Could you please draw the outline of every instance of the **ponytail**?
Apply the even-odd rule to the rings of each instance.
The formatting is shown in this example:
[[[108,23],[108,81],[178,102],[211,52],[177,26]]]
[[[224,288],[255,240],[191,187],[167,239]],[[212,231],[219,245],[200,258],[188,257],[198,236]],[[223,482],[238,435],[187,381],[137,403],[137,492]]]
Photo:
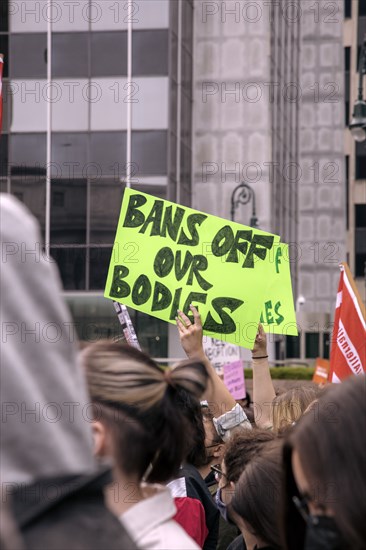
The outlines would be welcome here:
[[[118,411],[119,415],[111,422],[111,414],[106,414],[101,420],[112,426],[118,446],[116,457],[122,470],[127,473],[137,475],[141,480],[151,461],[152,462],[147,479],[152,482],[165,482],[172,478],[177,472],[190,446],[190,431],[182,408],[192,401],[199,407],[199,400],[206,388],[209,376],[203,363],[187,361],[172,369],[164,370],[147,355],[132,347],[111,341],[101,341],[87,347],[81,355],[86,371],[90,394],[94,403],[102,405],[101,410]]]
[[[196,435],[192,429],[192,418],[187,419],[187,412],[202,423],[203,437],[204,442],[204,432],[199,400],[207,387],[208,375],[206,368],[203,363],[187,361],[170,370],[167,370],[165,376],[168,384],[164,398],[161,404],[161,408],[165,426],[157,434],[160,450],[153,463],[147,479],[151,482],[165,481],[173,478],[195,442]],[[171,475],[166,477],[169,470]]]
[[[197,399],[200,399],[206,389],[208,380],[208,374],[206,368],[203,363],[199,362],[186,361],[181,363],[173,369],[168,370],[166,375],[168,383],[169,384],[178,391],[183,389],[189,393]]]

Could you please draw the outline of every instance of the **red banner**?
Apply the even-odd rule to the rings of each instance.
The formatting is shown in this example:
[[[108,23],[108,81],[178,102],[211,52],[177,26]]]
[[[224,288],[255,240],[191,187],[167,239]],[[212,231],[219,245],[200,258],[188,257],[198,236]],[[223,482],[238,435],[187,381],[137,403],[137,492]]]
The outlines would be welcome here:
[[[340,265],[341,273],[337,297],[330,362],[329,382],[339,382],[351,375],[359,375],[366,371],[366,335],[365,308],[361,300],[351,273],[347,264],[343,263]]]

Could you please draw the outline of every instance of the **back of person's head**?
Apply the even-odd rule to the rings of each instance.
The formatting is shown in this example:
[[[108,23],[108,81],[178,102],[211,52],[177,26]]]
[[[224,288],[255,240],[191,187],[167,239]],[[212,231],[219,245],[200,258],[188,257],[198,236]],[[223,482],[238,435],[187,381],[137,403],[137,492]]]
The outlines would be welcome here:
[[[147,479],[152,482],[166,482],[175,475],[187,450],[189,434],[185,428],[182,406],[188,398],[199,407],[199,398],[206,388],[208,377],[205,366],[201,363],[185,362],[173,369],[165,371],[154,362],[149,356],[138,350],[126,345],[109,341],[101,341],[91,345],[82,352],[82,360],[86,369],[88,385],[94,407],[94,418],[105,424],[112,433],[114,457],[118,466],[126,475],[135,477],[140,481],[150,464],[152,467]]]
[[[201,404],[188,393],[182,391],[179,397],[179,407],[184,417],[191,436],[186,450],[185,461],[190,464],[198,468],[206,465],[208,461],[205,444],[206,434],[203,414]]]
[[[294,452],[296,453],[307,485],[306,498],[309,503],[332,517],[342,540],[341,548],[365,549],[366,533],[366,478],[365,473],[366,451],[365,439],[366,429],[366,377],[362,375],[357,377],[352,377],[327,389],[319,399],[315,419],[312,411],[305,414],[287,437],[284,448],[285,481],[283,527],[286,547],[292,550],[303,546],[307,525],[293,504],[293,497],[301,498],[301,493],[297,485],[293,469]]]
[[[0,238],[2,250],[2,259],[0,283],[1,369],[0,400],[3,406],[0,430],[0,478],[3,483],[33,483],[43,478],[91,473],[97,468],[93,455],[91,427],[84,414],[89,402],[85,378],[77,363],[76,349],[72,335],[72,320],[61,295],[60,277],[55,263],[42,249],[42,238],[39,225],[24,205],[11,195],[0,194]]]
[[[216,455],[216,449],[224,445],[223,440],[217,432],[213,422],[213,415],[208,405],[201,403],[199,410],[196,405],[190,398],[186,399],[182,409],[186,419],[189,424],[192,435],[191,444],[186,457],[186,462],[198,468],[208,465]]]
[[[212,444],[224,444],[222,437],[219,435],[213,422],[214,416],[207,402],[201,402],[201,411],[206,435],[206,439],[208,435]]]
[[[282,440],[276,440],[268,443],[259,456],[252,459],[241,475],[235,489],[235,493],[231,503],[231,508],[242,520],[247,531],[261,543],[272,548],[281,548],[281,540],[278,517],[279,505],[281,498],[282,474]]]
[[[0,546],[1,550],[23,550],[25,546],[22,539],[17,527],[14,519],[11,513],[10,507],[3,492],[2,486],[0,488]]]
[[[308,407],[319,395],[319,390],[314,387],[301,386],[299,387],[293,388],[275,397],[272,403],[272,423],[274,432],[279,433],[283,432],[295,422],[297,422]]]
[[[233,436],[226,445],[224,457],[226,472],[226,476],[229,481],[236,483],[244,470],[251,460],[271,442],[276,438],[275,434],[269,430],[257,429],[253,429],[234,434]]]

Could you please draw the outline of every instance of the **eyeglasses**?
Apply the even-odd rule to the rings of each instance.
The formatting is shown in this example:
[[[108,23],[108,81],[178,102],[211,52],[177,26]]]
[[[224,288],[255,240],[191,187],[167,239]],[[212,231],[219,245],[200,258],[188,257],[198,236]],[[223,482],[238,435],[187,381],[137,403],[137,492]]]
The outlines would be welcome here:
[[[309,510],[307,502],[304,497],[300,498],[298,496],[294,496],[293,495],[292,500],[297,510],[300,514],[304,520],[306,522],[307,522],[309,515]]]
[[[221,443],[212,443],[214,444],[206,445],[205,448],[207,449],[215,447],[216,447]]]
[[[312,516],[314,515],[310,514],[308,503],[306,498],[304,497],[293,496],[292,499],[293,502],[298,511],[307,524],[310,520],[315,526],[319,521],[319,520],[317,516]]]
[[[214,472],[216,481],[219,482],[223,477],[227,477],[226,475],[221,469],[219,465],[213,465],[209,468]]]

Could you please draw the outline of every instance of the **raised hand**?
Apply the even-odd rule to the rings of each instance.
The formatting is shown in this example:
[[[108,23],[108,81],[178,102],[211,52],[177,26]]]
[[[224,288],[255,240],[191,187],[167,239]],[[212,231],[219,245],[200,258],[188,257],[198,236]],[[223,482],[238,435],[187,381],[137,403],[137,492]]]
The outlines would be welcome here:
[[[268,357],[267,348],[267,342],[266,335],[264,331],[263,327],[260,323],[258,326],[258,332],[255,341],[254,347],[252,351],[252,357],[253,359],[260,358],[266,358]]]
[[[206,359],[206,357],[203,348],[203,333],[201,319],[199,312],[193,305],[190,305],[194,320],[193,324],[191,321],[181,310],[178,310],[178,316],[176,317],[177,327],[178,327],[181,344],[188,358],[193,359]]]

